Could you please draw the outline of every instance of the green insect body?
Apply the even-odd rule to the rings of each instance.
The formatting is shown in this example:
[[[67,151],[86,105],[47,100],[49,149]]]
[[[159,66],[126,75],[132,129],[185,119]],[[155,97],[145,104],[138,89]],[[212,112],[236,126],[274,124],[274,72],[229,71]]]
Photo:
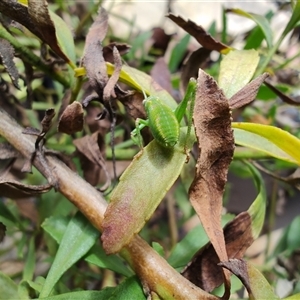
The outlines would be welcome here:
[[[145,127],[148,126],[155,140],[162,146],[166,148],[171,148],[175,146],[179,139],[180,123],[187,112],[188,130],[187,128],[186,143],[191,132],[193,108],[195,100],[196,80],[191,78],[188,85],[186,94],[184,98],[174,111],[159,98],[156,96],[150,96],[148,98],[144,92],[145,99],[143,102],[148,119],[146,120],[136,118],[136,128],[132,132],[132,139],[142,148],[143,148],[140,131]],[[190,103],[190,107],[187,111],[188,103]],[[185,146],[183,151],[186,151]]]
[[[168,106],[163,103],[159,98],[154,96],[151,96],[146,99],[143,102],[148,118],[148,124],[152,134],[155,140],[162,146],[168,148],[173,148],[178,141],[179,137],[179,130],[180,128],[179,123],[172,109]]]

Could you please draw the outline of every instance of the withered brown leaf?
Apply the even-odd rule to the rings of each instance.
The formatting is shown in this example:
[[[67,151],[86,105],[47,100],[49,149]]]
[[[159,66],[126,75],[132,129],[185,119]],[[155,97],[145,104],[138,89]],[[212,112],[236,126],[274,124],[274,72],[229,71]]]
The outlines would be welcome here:
[[[181,88],[185,91],[191,77],[197,78],[196,77],[198,76],[198,72],[199,68],[205,69],[204,64],[208,61],[210,56],[211,50],[201,47],[195,51],[190,55],[185,63],[182,68],[181,77]]]
[[[102,98],[104,86],[105,86],[108,80],[107,70],[104,58],[103,57],[103,51],[102,42],[106,35],[108,27],[108,16],[105,10],[101,8],[93,24],[90,28],[86,38],[83,61],[86,71],[89,82],[92,87],[97,93],[100,98]]]
[[[103,47],[103,56],[106,62],[114,63],[114,61],[113,48],[116,47],[121,56],[129,52],[129,51],[131,47],[130,45],[123,43],[111,42],[111,43]]]
[[[74,102],[68,105],[60,117],[58,124],[58,131],[61,132],[65,133],[70,135],[83,129],[84,118],[84,114],[81,102],[75,101]]]
[[[272,84],[270,82],[266,81],[265,80],[265,85],[270,89],[284,102],[288,104],[296,106],[300,106],[300,102],[287,95],[282,92]]]
[[[231,109],[234,109],[239,108],[246,105],[255,100],[256,96],[261,85],[269,75],[268,73],[264,73],[253,80],[235,94],[229,99],[229,104]]]
[[[199,155],[196,166],[196,172],[194,180],[190,188],[189,192],[191,203],[200,219],[205,230],[217,254],[220,261],[228,261],[223,230],[221,224],[222,202],[225,185],[229,166],[232,160],[234,149],[234,141],[233,132],[231,128],[231,114],[228,101],[214,79],[199,68],[197,84],[196,98],[193,119],[197,139],[199,147]],[[229,276],[226,272],[226,281],[227,289],[229,286]]]
[[[14,49],[11,45],[7,40],[1,38],[0,41],[0,53],[1,61],[6,70],[10,77],[14,86],[18,89],[20,89],[18,82],[19,78],[19,74],[15,64],[13,60],[14,56]]]
[[[219,264],[219,259],[211,243],[209,243],[194,255],[191,261],[182,272],[182,275],[198,286],[206,291],[210,292],[223,283],[223,276]],[[251,218],[248,212],[242,212],[224,227],[224,234],[227,254],[229,259],[235,258],[239,259],[243,257],[245,252],[254,241],[252,234],[251,223]]]
[[[215,50],[222,53],[226,53],[232,48],[222,43],[215,40],[202,26],[198,25],[192,21],[190,20],[186,21],[180,16],[176,16],[173,14],[168,14],[167,17],[169,18],[192,36],[205,48],[211,50]]]
[[[156,82],[163,88],[171,94],[172,92],[171,75],[167,65],[164,58],[162,57],[161,57],[157,59],[150,73],[151,76],[155,82]]]
[[[2,178],[1,180],[0,178],[0,195],[6,197],[8,197],[14,199],[22,198],[37,195],[48,192],[52,187],[50,184],[42,185],[27,185],[17,181],[11,180],[6,180]]]
[[[95,132],[90,136],[87,135],[81,138],[74,140],[73,142],[77,149],[80,153],[81,163],[84,174],[84,178],[93,186],[98,184],[99,182],[100,171],[103,170],[106,176],[106,181],[103,187],[101,187],[101,190],[105,190],[111,183],[110,177],[106,166],[102,151],[103,151],[105,144],[99,132]]]
[[[48,9],[48,4],[46,0],[32,1],[28,1],[28,12],[30,16],[32,21],[35,25],[39,32],[39,35],[45,43],[47,43],[55,53],[61,57],[64,61],[69,62],[70,60],[68,56],[63,52],[57,39],[55,26],[50,16]]]

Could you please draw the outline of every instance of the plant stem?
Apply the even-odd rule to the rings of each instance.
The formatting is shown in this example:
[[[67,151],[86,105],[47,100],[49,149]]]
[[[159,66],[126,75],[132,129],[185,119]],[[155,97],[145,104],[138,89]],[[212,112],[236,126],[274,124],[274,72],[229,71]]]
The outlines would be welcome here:
[[[20,53],[23,60],[28,63],[43,71],[50,76],[50,77],[59,82],[66,88],[70,86],[70,82],[66,79],[66,75],[59,71],[53,70],[53,68],[49,67],[49,65],[44,64],[38,56],[34,54],[31,50],[24,46],[12,35],[1,25],[0,26],[0,38],[2,38],[8,41],[14,48],[16,50]]]

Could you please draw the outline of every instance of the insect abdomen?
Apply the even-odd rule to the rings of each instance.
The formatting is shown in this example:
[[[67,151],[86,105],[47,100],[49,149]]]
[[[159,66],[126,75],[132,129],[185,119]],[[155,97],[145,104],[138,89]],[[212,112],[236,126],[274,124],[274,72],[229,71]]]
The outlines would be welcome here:
[[[144,100],[144,104],[145,108],[149,121],[149,126],[154,138],[163,146],[168,148],[173,147],[177,142],[179,138],[179,124],[175,115],[171,108],[163,103],[158,97],[150,97]]]

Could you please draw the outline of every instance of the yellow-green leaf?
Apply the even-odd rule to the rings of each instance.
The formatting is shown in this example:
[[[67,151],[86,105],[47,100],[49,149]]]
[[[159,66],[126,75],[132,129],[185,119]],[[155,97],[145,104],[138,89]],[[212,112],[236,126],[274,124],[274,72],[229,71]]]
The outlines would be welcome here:
[[[219,82],[219,87],[223,89],[225,96],[229,99],[249,82],[253,76],[256,69],[259,61],[259,57],[258,52],[252,49],[253,50],[234,50],[229,52],[223,59],[221,63],[218,84]]]
[[[233,122],[232,126],[234,129],[235,138],[235,142],[240,145],[245,146],[259,150],[268,154],[274,157],[293,163],[300,164],[300,140],[286,131],[276,127],[272,126],[253,123],[239,123]]]

